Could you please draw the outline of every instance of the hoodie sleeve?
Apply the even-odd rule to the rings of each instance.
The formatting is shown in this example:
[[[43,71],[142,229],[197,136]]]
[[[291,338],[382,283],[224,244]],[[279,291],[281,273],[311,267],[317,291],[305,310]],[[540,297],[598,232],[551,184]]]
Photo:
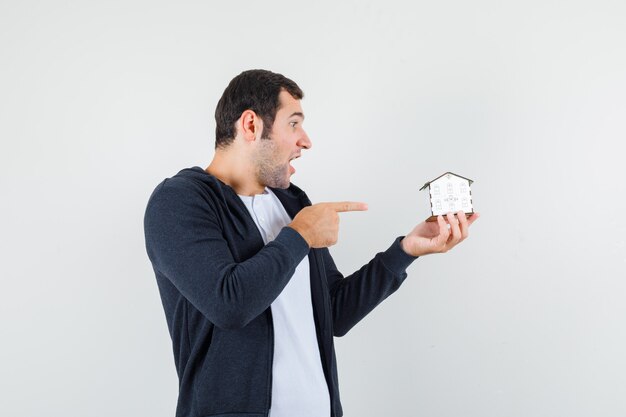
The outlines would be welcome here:
[[[235,262],[211,203],[201,196],[191,187],[181,186],[180,182],[167,180],[156,188],[148,203],[144,219],[144,228],[147,252],[154,269],[168,279],[184,297],[210,321],[219,327],[227,329],[241,328],[267,309],[289,281],[300,261],[308,254],[309,248],[305,240],[293,229],[285,227],[273,241],[266,245],[255,255],[243,262]]]
[[[400,246],[402,237],[398,237],[386,251],[378,253],[371,261],[352,274],[344,278],[342,274],[338,271],[328,249],[323,249],[323,256],[332,304],[334,336],[343,336],[357,323],[385,299],[398,289],[407,276],[406,269],[417,257],[406,254]]]

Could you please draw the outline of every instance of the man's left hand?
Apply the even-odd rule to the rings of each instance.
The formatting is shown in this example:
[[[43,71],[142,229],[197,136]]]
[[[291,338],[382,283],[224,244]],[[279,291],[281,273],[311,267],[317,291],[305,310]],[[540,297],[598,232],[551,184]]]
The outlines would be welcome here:
[[[468,219],[463,211],[459,211],[456,216],[452,213],[447,213],[445,221],[443,216],[439,215],[436,222],[423,222],[417,225],[409,234],[405,236],[401,242],[401,246],[406,253],[413,256],[421,256],[434,253],[445,253],[464,240],[469,236],[469,226],[479,217],[479,213],[474,213]]]

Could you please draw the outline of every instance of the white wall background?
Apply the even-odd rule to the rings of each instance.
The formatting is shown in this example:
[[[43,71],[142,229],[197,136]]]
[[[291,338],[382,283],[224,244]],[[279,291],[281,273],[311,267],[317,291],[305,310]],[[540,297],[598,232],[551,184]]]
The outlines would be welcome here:
[[[428,195],[417,188],[448,169],[474,179],[474,203],[481,216],[468,240],[448,254],[422,258],[412,265],[404,287],[336,344],[345,416],[626,416],[626,214],[624,144],[626,137],[626,4],[622,1],[367,1],[315,2],[0,1],[0,269],[0,416],[174,416],[177,383],[169,337],[154,277],[144,250],[142,220],[147,198],[158,182],[187,166],[207,166],[212,157],[215,104],[229,80],[244,69],[267,68],[294,78],[305,91],[306,127],[315,145],[296,164],[295,180],[316,202],[349,199],[368,201],[370,212],[343,214],[340,241],[332,250],[340,269],[348,274],[428,215]]]

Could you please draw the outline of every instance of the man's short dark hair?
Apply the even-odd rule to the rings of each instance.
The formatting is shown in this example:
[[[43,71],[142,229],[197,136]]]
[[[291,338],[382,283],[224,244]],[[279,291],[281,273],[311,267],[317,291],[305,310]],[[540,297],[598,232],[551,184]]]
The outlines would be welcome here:
[[[216,148],[225,148],[233,142],[236,133],[235,124],[245,110],[252,110],[262,119],[264,127],[263,137],[269,136],[277,111],[280,107],[279,96],[281,90],[285,90],[296,99],[303,99],[304,93],[296,83],[280,74],[265,70],[256,69],[243,72],[230,81],[217,105],[215,113],[216,125]]]

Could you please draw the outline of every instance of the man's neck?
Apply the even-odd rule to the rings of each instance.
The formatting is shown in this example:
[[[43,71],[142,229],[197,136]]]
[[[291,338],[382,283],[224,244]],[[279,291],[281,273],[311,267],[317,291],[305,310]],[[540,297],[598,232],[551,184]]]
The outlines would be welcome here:
[[[238,195],[250,196],[263,193],[265,186],[259,183],[256,179],[256,174],[244,155],[236,155],[233,153],[221,150],[216,150],[212,163],[204,170],[208,173],[214,176],[224,183],[230,186]]]

